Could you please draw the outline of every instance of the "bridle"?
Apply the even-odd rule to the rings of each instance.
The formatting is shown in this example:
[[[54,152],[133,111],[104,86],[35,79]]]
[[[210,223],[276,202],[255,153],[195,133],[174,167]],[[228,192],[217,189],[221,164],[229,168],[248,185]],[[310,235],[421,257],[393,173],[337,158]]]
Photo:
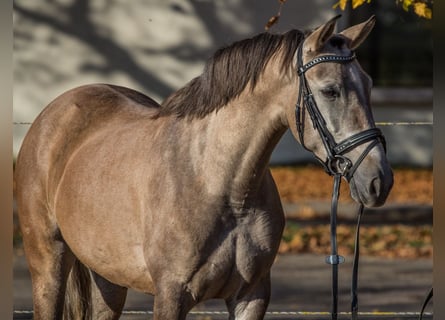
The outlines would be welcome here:
[[[297,50],[297,70],[299,78],[299,91],[295,111],[296,121],[296,125],[301,145],[307,149],[304,142],[304,126],[305,110],[307,111],[312,121],[313,126],[319,134],[327,153],[327,157],[326,162],[317,157],[317,158],[323,166],[328,174],[333,175],[339,173],[349,181],[360,164],[373,147],[381,142],[386,150],[386,145],[384,137],[380,129],[376,128],[370,128],[353,135],[338,143],[337,143],[327,127],[327,124],[316,104],[314,97],[308,85],[305,75],[306,71],[318,64],[330,62],[335,63],[346,63],[350,62],[356,58],[354,53],[348,56],[334,55],[326,55],[320,56],[303,65],[302,50],[302,42]],[[344,155],[349,151],[369,141],[372,141],[357,160],[354,164]]]
[[[328,128],[325,120],[316,103],[305,76],[306,71],[316,65],[323,63],[348,63],[354,60],[356,57],[354,53],[348,56],[336,55],[326,55],[320,56],[303,65],[302,49],[304,40],[302,41],[297,50],[297,69],[299,80],[299,92],[295,110],[296,122],[296,126],[301,145],[310,151],[305,145],[304,140],[304,125],[306,112],[309,114],[314,128],[319,134],[327,154],[327,159],[324,161],[316,156],[328,174],[334,176],[334,183],[331,207],[331,255],[325,258],[327,263],[332,265],[332,307],[331,316],[332,320],[337,320],[338,288],[338,264],[344,263],[345,259],[337,253],[336,222],[338,202],[341,178],[343,177],[349,182],[352,178],[355,172],[361,163],[368,154],[378,143],[382,143],[386,153],[386,144],[385,139],[380,129],[374,127],[360,132],[349,137],[337,143]],[[360,221],[364,207],[361,203],[358,212],[357,229],[356,227],[354,256],[351,289],[351,317],[353,320],[357,319],[358,313],[358,305],[357,286],[359,254],[359,235]],[[371,142],[369,144],[354,163],[344,154],[367,142]]]

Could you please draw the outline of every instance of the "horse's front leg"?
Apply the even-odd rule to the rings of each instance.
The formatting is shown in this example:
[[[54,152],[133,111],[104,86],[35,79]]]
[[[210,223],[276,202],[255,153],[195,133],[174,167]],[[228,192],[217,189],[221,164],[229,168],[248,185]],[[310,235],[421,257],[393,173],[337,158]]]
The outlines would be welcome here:
[[[197,304],[190,293],[185,289],[186,285],[174,282],[169,282],[161,284],[157,289],[154,301],[154,320],[185,320],[187,313]]]
[[[120,318],[125,303],[127,292],[127,288],[125,288],[110,282],[93,271],[92,273],[94,281],[92,284],[93,314],[92,319],[97,320],[116,320]]]
[[[226,302],[230,315],[229,319],[232,320],[234,319],[239,320],[260,320],[264,318],[269,303],[270,297],[270,293],[271,289],[270,282],[270,271],[265,277],[261,279],[258,283],[250,292],[250,293],[242,297],[229,298]]]

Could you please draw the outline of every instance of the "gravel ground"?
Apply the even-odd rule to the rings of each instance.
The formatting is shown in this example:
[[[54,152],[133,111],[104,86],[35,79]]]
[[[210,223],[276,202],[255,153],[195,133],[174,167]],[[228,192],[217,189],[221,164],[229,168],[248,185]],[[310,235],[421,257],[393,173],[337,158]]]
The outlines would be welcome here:
[[[362,257],[360,266],[359,287],[359,311],[364,312],[419,312],[426,293],[432,284],[432,259],[420,259],[412,261],[401,259],[385,259],[373,257]],[[315,317],[303,316],[296,312],[329,312],[331,300],[330,295],[330,266],[324,264],[324,255],[307,254],[295,255],[279,255],[272,269],[272,295],[266,319],[329,319],[324,315],[319,315]],[[16,256],[14,263],[14,310],[31,310],[32,306],[31,295],[31,286],[24,256]],[[346,257],[346,262],[339,267],[339,311],[344,312],[349,311],[350,297],[349,289],[352,257]],[[134,291],[130,291],[128,295],[125,310],[151,311],[153,299],[149,296]],[[224,302],[213,300],[201,304],[194,309],[195,312],[204,312],[225,311]],[[416,319],[416,315],[383,315],[379,316],[363,316],[359,319]],[[215,315],[192,314],[188,319],[227,319],[227,314]],[[127,320],[152,319],[152,314],[134,315],[124,314],[121,319]],[[31,319],[31,314],[15,314],[13,319]],[[431,312],[433,307],[431,303],[426,311]],[[280,312],[279,316],[271,312]],[[431,319],[430,315],[424,319]]]

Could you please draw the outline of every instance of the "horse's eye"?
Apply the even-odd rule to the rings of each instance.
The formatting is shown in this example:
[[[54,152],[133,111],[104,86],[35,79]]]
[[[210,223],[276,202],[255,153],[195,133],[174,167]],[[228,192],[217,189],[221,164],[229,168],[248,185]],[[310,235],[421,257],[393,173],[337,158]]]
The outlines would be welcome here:
[[[338,89],[334,87],[326,87],[328,88],[321,89],[321,93],[328,99],[333,100],[339,97],[340,95],[340,93]]]

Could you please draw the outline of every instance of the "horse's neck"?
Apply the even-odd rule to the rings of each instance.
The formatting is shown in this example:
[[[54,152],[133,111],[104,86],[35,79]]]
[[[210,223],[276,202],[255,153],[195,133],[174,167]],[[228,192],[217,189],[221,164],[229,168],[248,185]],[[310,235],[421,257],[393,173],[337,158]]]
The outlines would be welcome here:
[[[287,128],[287,123],[283,103],[277,98],[251,95],[247,97],[240,97],[216,113],[208,116],[204,131],[200,133],[201,137],[200,142],[204,141],[205,147],[202,151],[201,158],[202,173],[207,176],[209,192],[228,195],[228,201],[233,205],[241,205],[255,197],[262,185],[265,172],[268,168],[270,156],[274,148]]]

